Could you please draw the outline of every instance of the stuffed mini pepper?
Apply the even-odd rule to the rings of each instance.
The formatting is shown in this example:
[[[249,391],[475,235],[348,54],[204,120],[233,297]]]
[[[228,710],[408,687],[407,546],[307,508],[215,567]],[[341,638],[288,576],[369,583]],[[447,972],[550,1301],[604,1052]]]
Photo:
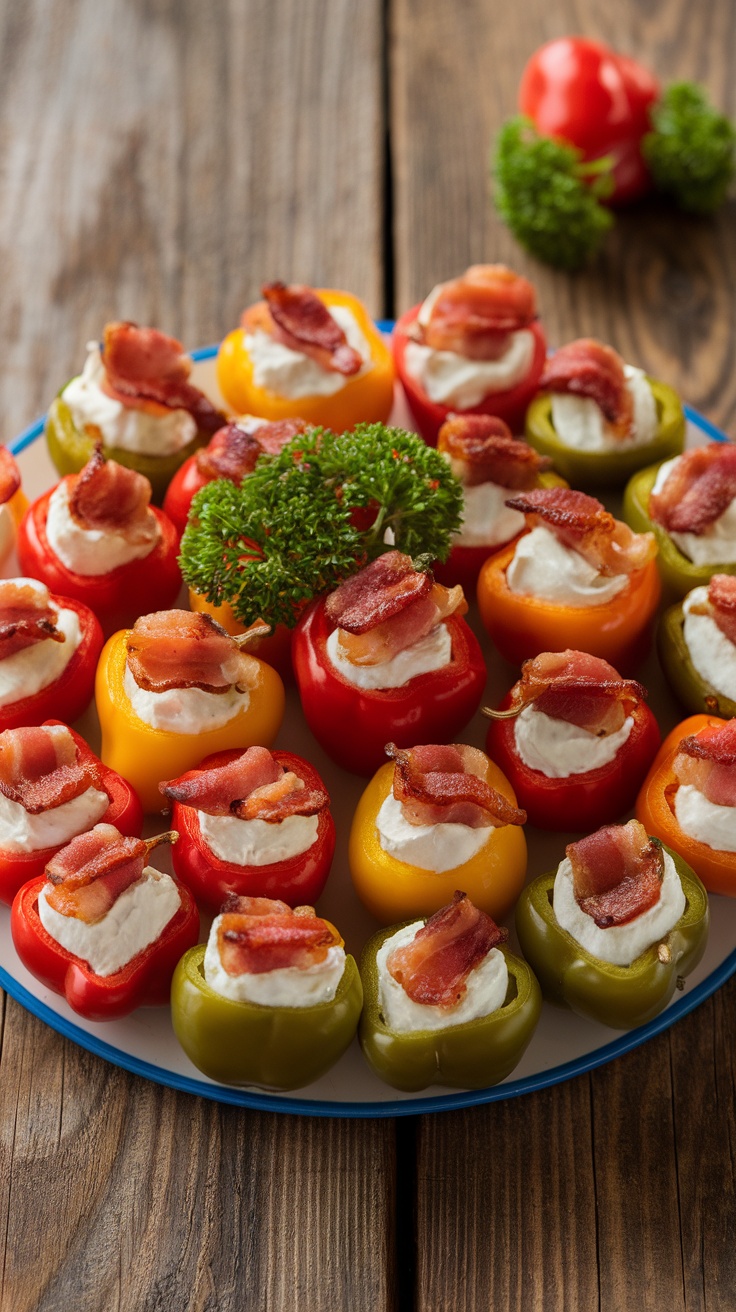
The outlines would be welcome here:
[[[465,745],[425,745],[402,751],[390,742],[385,751],[393,759],[379,770],[360,799],[352,824],[348,854],[352,880],[359,897],[373,916],[384,924],[437,911],[460,886],[478,907],[500,920],[511,910],[522,888],[526,870],[525,812],[517,807],[513,791],[498,767],[481,750]]]
[[[522,431],[526,410],[538,387],[545,361],[546,341],[537,314],[535,289],[530,282],[502,265],[474,265],[458,278],[435,286],[423,303],[406,312],[397,322],[393,336],[396,369],[418,427],[427,442],[435,445],[440,427],[452,413],[492,414],[504,420],[514,432]]]
[[[21,885],[40,875],[56,852],[76,836],[102,821],[129,835],[140,835],[143,817],[141,805],[131,785],[100,762],[80,736],[59,721],[48,721],[43,726],[12,729],[0,732],[0,900],[10,904]]]
[[[657,642],[660,661],[671,687],[683,705],[693,713],[708,711],[727,718],[736,717],[736,576],[715,573],[707,584],[693,589],[683,600],[667,609],[660,620]]]
[[[415,568],[409,556],[390,550],[340,586],[333,594],[310,605],[296,627],[293,644],[294,668],[306,721],[323,748],[344,769],[370,775],[383,759],[385,742],[392,740],[405,747],[413,744],[417,737],[450,739],[466,725],[479,705],[487,673],[478,641],[462,617],[468,608],[461,587],[448,589],[434,582],[432,572]]]
[[[705,949],[709,924],[708,897],[699,879],[680,857],[663,847],[658,838],[651,838],[636,819],[625,825],[605,827],[569,846],[556,872],[541,876],[525,889],[516,909],[516,928],[522,952],[534,970],[546,998],[617,1029],[628,1029],[648,1022],[668,1004],[680,980],[696,967]]]
[[[311,424],[325,426],[341,432],[361,422],[386,422],[393,404],[393,369],[390,351],[360,300],[349,293],[274,282],[261,287],[264,299],[244,311],[240,326],[222,341],[217,360],[217,377],[222,394],[236,413],[257,415],[272,421],[301,417]]]
[[[382,931],[368,941],[360,962],[365,1001],[359,1032],[362,1053],[377,1076],[396,1088],[413,1092],[434,1084],[478,1088],[491,1086],[506,1078],[518,1063],[535,1030],[541,1011],[540,989],[528,965],[507,949],[508,930],[499,927],[462,892],[457,891],[451,901],[425,922],[421,920]]]
[[[583,493],[564,488],[530,490],[512,497],[507,504],[526,515],[529,530],[514,545],[485,562],[479,578],[478,598],[482,621],[503,657],[516,664],[543,651],[580,650],[603,658],[618,668],[632,668],[644,658],[649,647],[651,626],[660,596],[660,586],[655,560],[656,544],[652,533],[636,534],[606,511],[599,501]]]
[[[193,363],[178,341],[154,328],[144,328],[127,321],[106,324],[102,349],[96,341],[88,344],[88,355],[82,374],[70,381],[50,406],[45,429],[50,456],[60,475],[79,472],[90,459],[98,442],[102,443],[104,455],[143,474],[150,480],[155,501],[160,504],[170,479],[182,463],[225,422],[225,417],[189,379]]]
[[[192,889],[200,903],[215,913],[231,893],[278,899],[294,905],[318,900],[330,870],[335,844],[335,827],[329,809],[329,797],[319,776],[310,764],[292,753],[251,746],[245,753],[234,749],[208,758],[195,770],[161,785],[161,792],[173,803],[172,824],[181,836],[172,853],[177,876]]]
[[[24,966],[45,985],[64,996],[72,1009],[91,1020],[117,1019],[142,1005],[166,1005],[174,969],[181,955],[199,939],[199,917],[191,893],[166,874],[146,864],[150,851],[162,842],[176,841],[177,834],[168,833],[149,840],[123,836],[113,825],[103,823],[75,838],[47,863],[45,875],[26,883],[16,895],[11,912],[11,929],[15,948]]]
[[[16,460],[6,447],[0,445],[0,566],[4,565],[10,556],[16,541],[17,529],[27,508],[28,502],[21,488],[21,476]]]
[[[736,720],[726,721],[715,717],[699,715],[688,718],[668,736],[640,792],[636,806],[636,814],[648,831],[658,837],[689,864],[710,892],[736,896]]]
[[[557,350],[547,361],[539,385],[540,390],[526,413],[526,438],[536,450],[552,459],[557,469],[575,486],[615,487],[624,483],[638,469],[683,451],[686,423],[681,403],[672,388],[648,377],[642,370],[626,364],[615,350],[592,339],[579,339]]]
[[[706,585],[714,573],[736,574],[736,444],[715,441],[686,451],[674,459],[641,471],[629,480],[624,497],[624,518],[637,531],[653,530],[659,547],[658,563],[663,584],[669,594],[681,597],[694,588]]]
[[[77,600],[51,595],[44,584],[32,578],[17,578],[0,582],[0,730],[40,724],[50,717],[73,721],[85,711],[93,695],[96,668],[104,640],[99,622],[89,608]]]
[[[172,984],[172,1019],[175,1033],[188,1057],[205,1075],[219,1082],[285,1090],[304,1086],[319,1078],[339,1059],[355,1035],[364,997],[355,960],[345,954],[343,941],[332,925],[318,917],[309,905],[292,909],[282,901],[233,895],[213,922],[207,945],[192,948],[179,963]]]
[[[521,680],[514,685],[497,710],[483,710],[491,719],[486,746],[489,754],[505,773],[530,822],[542,828],[560,830],[583,830],[609,823],[629,810],[659,747],[660,735],[655,717],[646,705],[646,690],[638,683],[623,679],[608,662],[583,652],[569,650],[558,653],[545,653],[523,664]]]
[[[131,629],[114,635],[105,646],[97,671],[96,700],[102,735],[101,759],[132,782],[147,813],[166,808],[158,785],[197,765],[204,755],[231,748],[271,742],[280,728],[284,707],[284,686],[275,670],[249,654],[210,617],[174,609],[141,617]]]
[[[82,601],[93,610],[107,635],[134,622],[142,612],[173,605],[182,583],[177,561],[178,543],[175,529],[164,512],[150,506],[151,484],[145,476],[114,461],[106,461],[100,444],[80,473],[70,475],[32,504],[21,524],[18,537],[18,555],[22,569],[57,593]]]

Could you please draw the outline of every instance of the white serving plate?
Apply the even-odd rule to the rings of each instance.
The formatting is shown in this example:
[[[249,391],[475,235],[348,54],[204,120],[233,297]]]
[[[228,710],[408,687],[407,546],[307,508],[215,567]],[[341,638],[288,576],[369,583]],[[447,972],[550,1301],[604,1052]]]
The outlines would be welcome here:
[[[736,971],[736,900],[711,895],[712,929],[704,958],[668,1007],[649,1024],[627,1033],[615,1031],[544,1002],[540,1024],[521,1062],[507,1081],[486,1090],[461,1091],[435,1086],[418,1096],[394,1090],[376,1078],[365,1063],[356,1040],[332,1070],[310,1086],[288,1094],[221,1085],[202,1075],[184,1054],[174,1035],[168,1008],[142,1008],[125,1019],[104,1023],[89,1022],[72,1011],[63,999],[34,980],[19,961],[11,940],[9,908],[0,905],[0,984],[14,998],[57,1031],[111,1063],[159,1083],[223,1102],[274,1111],[322,1116],[385,1117],[440,1111],[505,1099],[567,1080],[605,1063],[650,1039],[696,1008]],[[330,793],[338,838],[333,869],[317,910],[339,926],[348,950],[358,957],[364,942],[379,926],[360,904],[353,890],[347,867],[347,842],[352,814],[366,782],[341,770],[325,755],[306,727],[295,688],[288,689],[285,721],[275,746],[292,750],[314,762]],[[48,457],[39,420],[11,444],[23,472],[23,487],[32,500],[59,478]],[[556,866],[573,834],[552,834],[526,827],[529,850],[528,881]],[[655,654],[637,676],[650,691],[650,702],[664,734],[683,716],[666,690]],[[499,658],[473,612],[468,617],[481,640],[489,669],[485,702],[495,704],[517,678],[517,672]],[[193,381],[214,397],[214,348],[193,353],[197,362]],[[694,411],[687,409],[689,446],[726,436]],[[97,750],[100,743],[94,708],[76,726]],[[479,714],[463,735],[463,740],[483,747],[487,725]],[[398,394],[390,422],[413,428],[405,403]],[[147,833],[161,827],[154,822],[147,825]]]

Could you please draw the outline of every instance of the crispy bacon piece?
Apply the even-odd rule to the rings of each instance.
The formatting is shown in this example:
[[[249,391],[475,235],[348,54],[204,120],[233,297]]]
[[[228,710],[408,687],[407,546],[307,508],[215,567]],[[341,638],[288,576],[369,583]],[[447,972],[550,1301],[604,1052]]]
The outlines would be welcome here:
[[[48,904],[62,915],[74,917],[88,923],[95,923],[105,916],[122,892],[141,877],[150,845],[141,839],[123,836],[113,825],[101,823],[88,832],[75,838],[47,863],[46,875],[53,887],[47,894]]]
[[[698,789],[708,800],[717,805],[736,807],[736,720],[732,720],[722,727],[706,727],[697,734],[687,737],[681,741],[674,762],[674,771],[680,784],[691,785]]]
[[[106,461],[102,453],[102,445],[98,444],[93,455],[77,476],[72,476],[69,508],[71,516],[82,529],[108,531],[122,534],[133,544],[155,543],[158,536],[156,520],[150,509],[151,484],[145,476],[114,461]]]
[[[535,289],[529,281],[500,264],[471,266],[459,277],[441,285],[432,305],[427,324],[417,326],[417,337],[434,350],[450,351],[475,360],[491,360],[499,358],[507,348],[509,334],[529,326],[537,318]]]
[[[624,362],[615,350],[593,339],[583,338],[572,342],[558,349],[547,361],[539,386],[542,391],[571,394],[591,399],[599,406],[615,435],[624,439],[631,434],[634,413],[633,398],[626,384]]]
[[[634,819],[623,825],[604,826],[595,833],[567,846],[566,854],[571,863],[575,898],[582,910],[591,917],[600,929],[628,923],[642,914],[659,901],[664,868],[664,861],[661,843],[647,836],[643,825]]]
[[[464,745],[426,745],[403,751],[390,742],[384,750],[394,761],[393,795],[401,803],[404,817],[411,824],[459,823],[474,828],[525,824],[526,812],[513,805],[485,780],[487,757],[478,749]]]
[[[232,895],[225,904],[217,931],[217,942],[222,967],[229,975],[258,974],[290,967],[305,969],[325,960],[329,949],[339,943],[330,924],[315,915],[313,908],[305,906],[293,910],[281,901]]]
[[[690,606],[691,613],[710,616],[729,641],[736,644],[736,576],[718,574],[712,576],[709,583],[707,598],[701,603],[696,603]]]
[[[390,550],[344,583],[327,598],[325,605],[326,617],[339,628],[341,653],[355,665],[373,665],[386,661],[417,642],[455,612],[462,616],[468,609],[461,586],[448,589],[434,582],[432,574],[415,570],[410,557]]]
[[[309,789],[295,773],[285,770],[266,748],[253,746],[230,763],[205,770],[189,772],[177,780],[161,785],[161,791],[169,798],[212,815],[235,815],[243,819],[260,819],[270,823],[279,823],[290,815],[316,815],[329,804],[329,797],[323,790]]]
[[[546,715],[578,726],[600,737],[617,732],[623,725],[627,715],[634,704],[647,698],[646,690],[637,682],[621,678],[613,666],[604,660],[586,653],[569,649],[558,653],[544,653],[522,664],[522,677],[513,690],[513,710],[518,711],[531,704]]]
[[[582,555],[601,575],[608,576],[630,574],[642,568],[653,559],[657,551],[656,541],[652,533],[636,534],[623,522],[615,519],[596,498],[568,488],[536,488],[506,501],[506,505],[525,514],[530,528],[542,524],[553,532],[563,544]]]
[[[18,803],[28,812],[35,815],[57,807],[80,795],[91,787],[100,787],[100,769],[96,760],[80,762],[78,748],[70,731],[65,725],[43,727],[28,727],[6,730],[0,734],[0,793],[12,801]]]
[[[467,990],[467,979],[471,971],[483,961],[491,950],[508,939],[508,930],[498,927],[489,915],[473,905],[464,893],[456,891],[452,902],[434,914],[418,932],[410,943],[391,952],[386,963],[389,974],[401,985],[410,999],[419,1004],[435,1006],[448,1010],[460,1003]]]
[[[17,464],[11,452],[4,446],[0,446],[0,504],[4,504],[9,501],[21,485],[21,475]]]
[[[349,345],[345,334],[324,303],[309,286],[296,284],[288,285],[277,281],[261,287],[266,303],[252,307],[243,314],[243,325],[248,330],[261,329],[290,349],[314,359],[323,369],[350,377],[358,373],[363,363],[361,355]]]
[[[112,322],[105,325],[103,359],[106,378],[104,389],[111,396],[130,407],[148,409],[161,406],[165,410],[183,409],[189,412],[202,432],[214,433],[225,421],[225,417],[200,390],[188,381],[193,364],[180,342],[156,329],[141,327],[131,322]]]
[[[688,532],[699,535],[705,532],[726,510],[736,495],[736,445],[729,442],[712,442],[703,446],[690,449],[678,457],[661,490],[650,495],[649,510],[651,518],[669,532]]]
[[[538,485],[540,472],[550,467],[552,462],[548,457],[540,456],[527,442],[514,439],[507,425],[499,417],[483,415],[455,416],[449,418],[439,430],[437,449],[448,456],[452,471],[465,485],[472,486],[490,482],[511,490],[528,490]]]
[[[207,446],[196,453],[196,461],[199,472],[208,479],[225,478],[239,486],[244,477],[252,473],[260,455],[264,453],[277,455],[293,437],[309,428],[306,422],[300,419],[288,419],[276,422],[266,422],[254,427],[238,420],[228,423],[214,434]]]
[[[51,606],[48,589],[40,585],[35,586],[23,579],[0,581],[0,660],[4,660],[27,647],[46,640],[65,642],[65,636],[57,626],[57,611]]]
[[[253,687],[257,676],[258,665],[219,624],[206,614],[174,609],[154,613],[141,617],[136,621],[126,640],[128,666],[138,686],[148,691],[161,692],[174,688],[198,688],[221,695],[233,687],[245,692]]]

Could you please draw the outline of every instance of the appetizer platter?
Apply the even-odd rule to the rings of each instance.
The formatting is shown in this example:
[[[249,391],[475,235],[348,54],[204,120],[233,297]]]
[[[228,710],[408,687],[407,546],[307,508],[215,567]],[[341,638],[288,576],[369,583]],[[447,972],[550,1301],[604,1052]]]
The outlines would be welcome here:
[[[515,524],[485,564],[473,543],[452,548],[468,596],[479,595],[469,612],[451,567],[414,564],[385,537],[373,561],[304,614],[291,645],[297,686],[274,673],[290,664],[288,632],[257,630],[254,645],[194,588],[176,597],[169,542],[179,540],[192,498],[248,445],[277,458],[285,443],[308,438],[297,402],[276,404],[244,350],[277,323],[281,343],[293,343],[308,290],[271,284],[222,345],[193,352],[194,369],[175,384],[196,420],[178,458],[117,474],[117,448],[81,449],[61,395],[41,420],[12,443],[30,507],[7,576],[41,581],[44,605],[87,596],[108,644],[96,639],[97,707],[73,704],[77,763],[100,756],[108,775],[132,785],[148,816],[144,838],[108,785],[90,828],[25,875],[12,907],[0,906],[0,985],[47,1024],[107,1060],[153,1080],[224,1102],[319,1116],[389,1116],[454,1108],[509,1097],[573,1077],[642,1043],[700,1004],[736,970],[736,899],[729,892],[728,858],[693,838],[677,849],[657,788],[697,786],[716,802],[727,729],[707,700],[654,759],[659,738],[682,719],[652,651],[641,664],[660,591],[653,534],[632,512],[620,524],[621,484],[652,461],[728,440],[711,425],[651,379],[656,410],[638,459],[633,439],[616,474],[598,425],[588,454],[560,458],[554,424],[582,375],[634,396],[611,421],[643,429],[640,374],[596,342],[573,343],[547,358],[531,285],[497,266],[479,266],[464,277],[462,295],[491,294],[504,303],[513,385],[500,390],[502,412],[457,419],[457,392],[440,402],[433,361],[458,347],[428,299],[397,324],[395,392],[387,322],[374,327],[348,293],[320,293],[340,326],[318,328],[346,380],[344,427],[365,419],[425,435],[470,492],[484,491],[478,449],[510,462],[502,490]],[[50,925],[80,916],[90,889],[154,879],[162,905],[170,870],[182,901],[160,936],[172,965],[122,987],[123,969],[79,974],[80,947],[48,952]],[[247,698],[233,728],[182,729],[178,706],[151,738],[122,707],[132,668],[139,689],[172,687],[161,637],[174,623],[179,642],[218,642]],[[599,623],[570,622],[566,604],[540,605],[504,581],[528,568],[517,547],[539,535],[554,553],[575,516],[616,555],[620,597],[598,607]],[[567,849],[579,904],[605,926],[648,915],[663,880],[682,879],[681,903],[632,958],[584,956],[603,1004],[559,963],[550,878]],[[52,458],[68,501],[89,531],[103,498],[131,499],[141,561],[132,560],[122,602],[98,579],[74,593],[75,569],[50,566],[46,530],[59,497]],[[334,673],[338,640],[360,664],[371,633],[382,633],[396,593],[435,608],[412,642],[430,647],[440,619],[451,635],[452,658],[428,656],[425,701],[419,709],[394,686],[364,680],[358,697]],[[515,755],[517,724],[569,715],[566,691],[572,677],[605,701],[604,741],[624,742],[615,766],[587,767],[568,791]],[[314,984],[314,1001],[263,1005],[254,983],[287,971],[252,964],[259,934],[302,945],[304,963],[336,963],[336,987]],[[275,852],[271,883],[259,855],[233,860],[228,833],[265,815],[274,830],[307,832],[308,861]],[[422,954],[447,938],[475,945],[471,962],[443,988],[423,976]],[[448,1030],[445,993],[464,997],[467,972],[487,969],[496,1011],[460,1011]],[[131,341],[113,324],[102,356],[124,397]],[[39,724],[19,750],[68,717],[61,706],[31,720],[7,718],[0,728]],[[261,415],[260,448],[243,422],[227,447],[227,408]],[[337,385],[305,417],[309,423],[341,424]],[[465,847],[438,864],[422,845],[469,830]],[[633,866],[658,891],[628,910]],[[599,848],[622,870],[614,889],[601,885]],[[158,519],[155,569],[146,572],[151,516]],[[381,977],[386,964],[400,994],[396,1013]],[[444,777],[453,780],[455,803],[431,792]],[[704,605],[730,609],[717,581]],[[10,896],[18,873],[2,852]],[[161,1004],[176,960],[171,1009]],[[408,842],[396,807],[413,816]],[[93,350],[81,381],[102,367]],[[404,1019],[409,1007],[425,1017],[418,1029]],[[102,861],[103,879],[77,875]],[[586,490],[604,485],[607,509]],[[203,689],[201,670],[184,689]]]

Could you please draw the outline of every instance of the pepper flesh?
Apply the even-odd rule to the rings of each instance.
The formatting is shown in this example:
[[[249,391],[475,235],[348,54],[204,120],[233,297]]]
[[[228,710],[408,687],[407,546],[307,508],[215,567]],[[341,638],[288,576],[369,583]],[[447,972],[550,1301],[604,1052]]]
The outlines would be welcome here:
[[[288,1090],[309,1084],[326,1072],[347,1049],[356,1031],[363,1000],[361,981],[354,958],[346,956],[344,972],[333,1000],[306,1007],[272,1007],[224,998],[205,982],[203,967],[205,946],[200,944],[186,953],[177,966],[171,988],[172,1025],[182,1047],[195,1066],[213,1080],[228,1084],[253,1085],[269,1089]]]
[[[160,782],[174,778],[197,765],[205,755],[237,747],[242,750],[251,745],[269,746],[278,732],[283,718],[285,698],[283,684],[277,672],[264,662],[258,661],[258,682],[251,690],[248,705],[219,728],[190,733],[178,733],[154,728],[139,718],[133,709],[124,688],[128,631],[121,631],[109,639],[102,652],[97,670],[95,696],[102,735],[101,760],[133,784],[147,814],[168,809],[158,787]]]
[[[372,936],[364,949],[360,966],[365,1001],[359,1029],[359,1038],[364,1057],[375,1074],[393,1087],[407,1091],[417,1091],[434,1084],[471,1088],[482,1088],[497,1084],[508,1076],[518,1063],[532,1037],[541,1013],[541,993],[535,977],[527,964],[502,945],[499,949],[505,957],[509,973],[509,986],[504,1004],[487,1016],[438,1030],[419,1030],[408,1033],[393,1032],[381,1016],[376,956],[383,943],[403,926],[394,925]]]
[[[338,391],[330,396],[311,395],[292,398],[284,396],[269,388],[256,386],[252,361],[245,344],[245,330],[239,327],[227,335],[221,344],[217,358],[217,380],[223,395],[235,413],[255,415],[271,421],[300,417],[308,423],[333,428],[338,432],[353,428],[359,422],[386,422],[392,408],[394,372],[390,350],[359,299],[348,292],[321,288],[317,294],[327,307],[340,306],[350,310],[370,348],[371,369],[348,379]]]
[[[677,853],[666,848],[675,863],[686,897],[686,909],[674,928],[628,966],[618,966],[598,959],[583,948],[556,920],[552,906],[552,894],[556,871],[542,875],[524,890],[516,909],[516,929],[522,951],[537,975],[545,998],[616,1029],[630,1029],[646,1023],[662,1011],[674,994],[678,979],[693,971],[705,952],[709,923],[708,897],[702,883]],[[663,945],[666,950],[659,955],[657,950]]]
[[[683,597],[694,588],[707,585],[712,575],[717,573],[736,574],[736,562],[706,565],[696,565],[680,551],[666,530],[652,520],[649,513],[649,498],[662,463],[641,470],[632,476],[625,489],[623,503],[623,519],[637,532],[652,531],[655,535],[658,547],[657,562],[666,598]]]
[[[526,871],[527,853],[525,836],[520,826],[507,825],[489,829],[487,838],[480,851],[464,863],[440,873],[414,866],[386,852],[381,845],[376,825],[378,812],[393,786],[394,764],[390,761],[382,766],[366,788],[357,806],[350,833],[348,858],[353,885],[359,897],[370,913],[383,924],[432,914],[450,902],[456,889],[464,891],[475,905],[500,922],[513,906],[523,886]],[[494,761],[488,761],[485,780],[514,805],[516,800],[511,786]]]
[[[656,436],[646,443],[633,446],[623,441],[620,450],[602,451],[584,451],[567,444],[557,433],[552,422],[552,398],[549,392],[539,393],[532,401],[526,414],[525,433],[527,441],[541,454],[551,457],[556,468],[576,488],[600,488],[621,486],[639,469],[656,461],[663,461],[681,453],[684,449],[685,431],[685,417],[679,397],[671,387],[647,376],[657,406],[658,426]]]

